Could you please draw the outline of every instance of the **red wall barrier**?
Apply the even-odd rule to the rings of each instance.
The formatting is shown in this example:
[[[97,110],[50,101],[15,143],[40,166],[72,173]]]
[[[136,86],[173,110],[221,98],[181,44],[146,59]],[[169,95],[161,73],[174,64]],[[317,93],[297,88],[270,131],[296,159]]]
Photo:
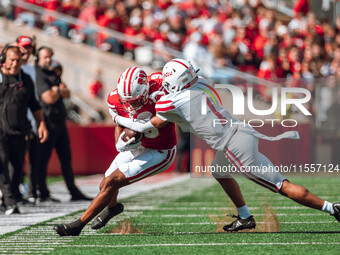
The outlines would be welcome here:
[[[93,124],[85,126],[69,123],[68,128],[70,139],[72,155],[72,164],[74,172],[77,175],[104,174],[117,154],[114,143],[114,126],[110,125],[97,125]],[[311,159],[310,151],[311,141],[311,124],[300,124],[296,127],[290,129],[279,126],[273,128],[268,125],[257,129],[262,133],[272,136],[291,130],[298,130],[300,135],[300,140],[285,139],[274,142],[260,140],[259,150],[264,154],[276,165],[302,164],[306,163],[310,163]],[[210,163],[214,154],[205,143],[196,138],[194,144],[198,147],[199,151],[196,150],[191,153],[196,155],[192,160],[204,161]],[[48,168],[49,175],[60,175],[61,173],[59,162],[54,150]],[[175,169],[176,159],[174,163],[168,171],[172,171]],[[201,159],[197,157],[202,157]]]
[[[67,124],[70,140],[72,156],[72,162],[73,170],[76,175],[104,174],[117,154],[114,142],[114,126],[110,125],[97,125],[93,124],[85,126],[82,126],[72,123]],[[48,167],[48,174],[53,175],[60,175],[61,171],[59,161],[54,149]]]

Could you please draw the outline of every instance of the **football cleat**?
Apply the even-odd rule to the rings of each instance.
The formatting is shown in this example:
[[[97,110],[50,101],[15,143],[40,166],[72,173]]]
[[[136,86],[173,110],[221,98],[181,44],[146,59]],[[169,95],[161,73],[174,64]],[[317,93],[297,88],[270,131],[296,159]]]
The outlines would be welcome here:
[[[124,208],[123,204],[119,203],[117,203],[117,205],[113,207],[109,208],[110,207],[106,207],[98,217],[96,217],[92,223],[91,228],[94,229],[99,229],[105,226],[110,219],[119,214],[122,212],[123,212]]]
[[[230,224],[224,226],[223,229],[228,232],[237,231],[245,229],[254,229],[256,225],[255,220],[253,216],[251,216],[246,219],[242,219],[238,216],[233,215],[233,217],[237,218],[237,220],[236,220]]]
[[[58,226],[54,226],[54,228],[53,228],[59,236],[78,236],[81,232],[82,228],[71,228],[65,225],[56,225]]]
[[[334,212],[333,216],[340,222],[340,202],[336,202],[338,203],[334,203],[333,206]]]
[[[5,215],[20,214],[20,212],[17,206],[8,206],[5,210]]]

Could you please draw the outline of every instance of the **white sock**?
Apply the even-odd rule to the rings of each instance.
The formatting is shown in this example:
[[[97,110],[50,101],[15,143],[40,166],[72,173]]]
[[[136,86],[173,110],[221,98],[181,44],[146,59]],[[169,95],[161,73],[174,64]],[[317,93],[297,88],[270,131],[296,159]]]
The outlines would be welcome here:
[[[327,212],[332,215],[334,214],[333,203],[329,203],[328,201],[325,201],[323,206],[321,210]]]
[[[241,219],[245,219],[250,217],[251,215],[247,206],[248,205],[244,205],[244,206],[237,208],[238,214],[238,215]]]

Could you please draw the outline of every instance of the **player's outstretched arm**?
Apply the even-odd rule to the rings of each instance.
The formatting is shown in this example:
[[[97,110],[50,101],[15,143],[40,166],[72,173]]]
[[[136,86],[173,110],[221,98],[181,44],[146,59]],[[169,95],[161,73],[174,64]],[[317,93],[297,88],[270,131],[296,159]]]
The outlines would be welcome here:
[[[113,118],[115,123],[133,130],[139,132],[143,132],[147,130],[153,129],[160,128],[166,125],[168,122],[165,121],[156,116],[153,116],[148,122],[144,123],[120,116],[119,117],[118,115]]]

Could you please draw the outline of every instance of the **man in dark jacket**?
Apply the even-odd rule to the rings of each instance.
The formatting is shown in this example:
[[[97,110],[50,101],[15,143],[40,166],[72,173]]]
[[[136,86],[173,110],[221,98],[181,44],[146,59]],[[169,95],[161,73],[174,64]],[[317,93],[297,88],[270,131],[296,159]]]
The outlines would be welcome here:
[[[83,195],[74,183],[74,177],[71,162],[71,153],[68,133],[65,122],[66,116],[66,110],[63,102],[63,98],[70,98],[70,91],[57,75],[51,68],[53,52],[51,48],[43,46],[37,50],[36,71],[36,84],[48,130],[50,135],[49,139],[46,143],[41,145],[41,162],[38,181],[41,201],[55,201],[55,199],[51,198],[46,183],[47,167],[51,154],[53,148],[55,148],[59,158],[63,176],[70,193],[72,201],[81,200],[91,200],[91,199]]]
[[[21,179],[24,161],[26,144],[25,137],[29,132],[31,128],[30,124],[27,118],[27,111],[29,107],[33,114],[37,124],[38,134],[41,143],[47,141],[48,133],[39,103],[36,99],[34,92],[34,86],[30,77],[20,70],[22,62],[22,53],[25,50],[17,46],[7,46],[2,51],[0,57],[1,68],[0,79],[0,109],[1,113],[0,134],[0,188],[3,194],[3,201],[6,208],[5,214],[19,213],[16,203],[16,199],[21,197],[18,187]],[[10,183],[8,166],[10,161],[14,169],[11,185]]]

